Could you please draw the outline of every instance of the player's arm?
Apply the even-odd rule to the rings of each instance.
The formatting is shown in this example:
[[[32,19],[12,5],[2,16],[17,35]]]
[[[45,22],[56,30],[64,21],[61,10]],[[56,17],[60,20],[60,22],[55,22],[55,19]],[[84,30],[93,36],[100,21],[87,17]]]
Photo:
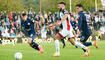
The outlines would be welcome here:
[[[72,31],[75,37],[76,37],[76,32],[75,34],[74,28]]]
[[[79,36],[81,29],[83,17],[82,14],[79,18],[78,24],[77,35],[78,36]]]
[[[82,25],[82,16],[79,17],[78,26],[79,31],[80,30]]]
[[[77,38],[79,36],[80,32],[79,28],[77,31]]]
[[[60,19],[62,20],[57,23],[60,24],[67,19],[68,15],[67,12],[64,16],[64,18]]]

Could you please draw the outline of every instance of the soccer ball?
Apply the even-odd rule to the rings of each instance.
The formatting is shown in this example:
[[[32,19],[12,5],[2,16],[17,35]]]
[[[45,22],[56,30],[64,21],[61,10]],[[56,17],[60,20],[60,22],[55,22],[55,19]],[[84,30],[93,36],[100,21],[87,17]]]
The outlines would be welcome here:
[[[17,53],[16,52],[14,56],[16,60],[22,60],[22,53],[18,52]]]

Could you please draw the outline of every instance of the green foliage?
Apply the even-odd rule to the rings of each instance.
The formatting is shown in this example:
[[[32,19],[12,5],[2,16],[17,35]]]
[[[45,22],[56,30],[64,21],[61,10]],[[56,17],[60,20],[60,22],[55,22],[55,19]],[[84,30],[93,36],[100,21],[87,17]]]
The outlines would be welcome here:
[[[55,12],[56,10],[57,12],[57,5],[60,1],[64,1],[66,3],[66,7],[68,11],[70,6],[69,4],[69,0],[42,0],[42,10]],[[95,0],[71,0],[72,10],[73,11],[75,11],[75,5],[78,4],[82,4],[83,5],[85,10],[88,11],[90,9],[95,8]],[[100,0],[97,0],[98,6],[98,8],[101,8],[102,7],[101,2]]]
[[[21,11],[26,10],[27,11],[31,10],[34,11],[39,12],[40,2],[40,0],[0,0],[0,10],[11,11]],[[42,11],[46,11],[49,12],[49,11],[53,12],[58,11],[57,6],[57,5],[60,1],[64,1],[66,3],[66,7],[68,11],[69,9],[70,4],[69,6],[69,0],[41,0],[42,5],[41,3],[42,7]],[[83,4],[85,10],[88,11],[90,9],[95,8],[95,0],[70,0],[72,1],[71,6],[72,4],[72,11],[75,11],[75,5],[79,3]],[[100,8],[102,7],[101,2],[100,0],[97,0],[98,2],[97,1],[98,5],[97,3],[99,9]]]
[[[5,11],[9,11],[7,12],[12,11],[23,11],[24,9],[23,1],[21,0],[0,0],[0,10]]]

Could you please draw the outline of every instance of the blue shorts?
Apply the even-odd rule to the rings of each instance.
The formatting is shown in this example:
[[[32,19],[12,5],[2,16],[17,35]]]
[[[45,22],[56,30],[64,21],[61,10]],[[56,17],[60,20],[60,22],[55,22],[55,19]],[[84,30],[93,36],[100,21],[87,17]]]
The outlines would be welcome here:
[[[90,36],[91,35],[82,35],[80,38],[80,42],[86,42]]]
[[[28,38],[32,38],[32,40],[34,40],[36,36],[35,34],[32,34],[28,35]]]
[[[86,33],[82,32],[80,34],[80,41],[82,42],[86,42],[90,36],[91,36],[92,32],[89,32],[89,34],[84,34]]]

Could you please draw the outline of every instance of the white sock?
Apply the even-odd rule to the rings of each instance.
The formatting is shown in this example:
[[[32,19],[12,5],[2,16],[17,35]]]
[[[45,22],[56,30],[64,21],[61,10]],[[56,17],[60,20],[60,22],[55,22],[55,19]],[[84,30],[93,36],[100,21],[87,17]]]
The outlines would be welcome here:
[[[60,52],[59,42],[60,41],[56,40],[55,41],[56,52]]]
[[[75,46],[77,46],[81,48],[85,49],[88,48],[79,42],[75,42]]]
[[[85,54],[88,54],[88,52],[85,52]]]
[[[94,42],[92,42],[92,45],[94,45]]]
[[[46,40],[44,40],[44,43],[46,43]]]

